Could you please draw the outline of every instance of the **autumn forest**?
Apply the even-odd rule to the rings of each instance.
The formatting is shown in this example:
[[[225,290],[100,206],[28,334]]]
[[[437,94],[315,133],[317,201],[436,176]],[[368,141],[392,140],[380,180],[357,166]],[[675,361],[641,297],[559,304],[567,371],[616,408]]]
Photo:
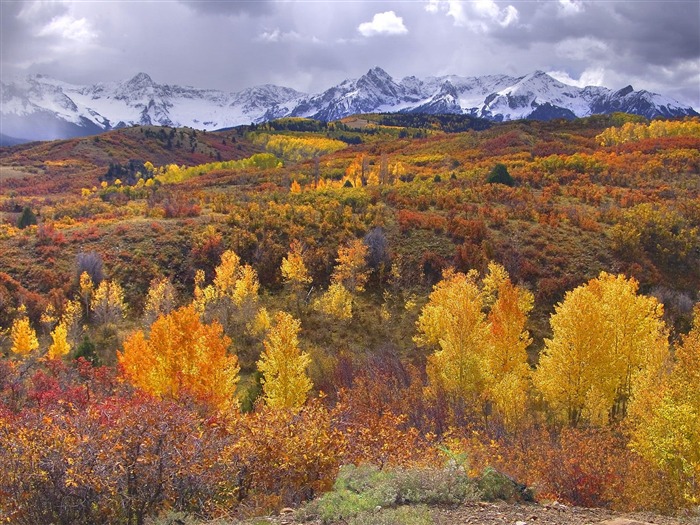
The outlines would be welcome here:
[[[574,505],[672,513],[687,511],[700,504],[700,170],[700,119],[649,120],[622,113],[568,121],[492,123],[471,117],[374,114],[326,122],[292,118],[212,132],[183,128],[131,127],[82,138],[0,148],[0,521],[18,524],[140,524],[169,510],[205,519],[250,517],[301,505],[331,489],[343,465],[371,465],[377,469],[456,470],[467,480],[479,480],[492,471],[527,488],[528,497]]]

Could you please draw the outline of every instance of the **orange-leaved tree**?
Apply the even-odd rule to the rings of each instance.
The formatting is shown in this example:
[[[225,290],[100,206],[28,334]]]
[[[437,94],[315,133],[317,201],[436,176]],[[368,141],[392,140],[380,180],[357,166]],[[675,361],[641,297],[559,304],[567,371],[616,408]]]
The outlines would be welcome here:
[[[484,279],[484,290],[495,292],[495,301],[488,315],[488,319],[492,338],[491,344],[485,346],[487,368],[489,373],[488,396],[507,426],[511,427],[524,415],[527,396],[530,384],[530,369],[527,362],[527,349],[532,341],[525,326],[534,302],[532,293],[513,284],[504,268],[496,263],[490,263],[487,275]]]
[[[130,335],[124,343],[124,351],[117,355],[125,376],[133,385],[159,397],[179,398],[184,395],[190,395],[202,402],[222,411],[237,407],[238,403],[234,393],[239,379],[238,357],[228,352],[231,341],[223,332],[221,325],[217,322],[206,324],[202,322],[194,306],[190,305],[161,316],[152,325],[148,339],[140,329]]]

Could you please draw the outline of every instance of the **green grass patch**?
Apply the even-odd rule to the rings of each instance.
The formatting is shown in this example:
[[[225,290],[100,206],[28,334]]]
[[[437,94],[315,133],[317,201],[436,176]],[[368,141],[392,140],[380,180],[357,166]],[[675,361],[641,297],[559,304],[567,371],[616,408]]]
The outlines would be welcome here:
[[[420,505],[459,504],[465,501],[479,499],[479,494],[473,481],[460,469],[402,469],[380,470],[376,467],[368,465],[358,466],[349,465],[341,468],[333,490],[308,504],[299,511],[299,517],[303,519],[319,519],[325,524],[343,520],[349,523],[431,523],[429,515],[421,509]],[[411,520],[400,521],[405,512],[412,515]],[[413,514],[408,510],[399,510],[400,506],[410,504]],[[395,509],[395,512],[383,514],[384,509]]]

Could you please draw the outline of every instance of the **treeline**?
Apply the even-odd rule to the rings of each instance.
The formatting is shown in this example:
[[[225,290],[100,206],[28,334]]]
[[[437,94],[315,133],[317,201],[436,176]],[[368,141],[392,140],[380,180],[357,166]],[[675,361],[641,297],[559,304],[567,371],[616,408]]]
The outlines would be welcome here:
[[[396,127],[439,130],[449,133],[457,133],[471,130],[480,131],[487,129],[493,124],[490,121],[483,119],[461,114],[443,114],[433,115],[422,113],[385,113],[387,114],[371,115],[365,116],[381,125]]]

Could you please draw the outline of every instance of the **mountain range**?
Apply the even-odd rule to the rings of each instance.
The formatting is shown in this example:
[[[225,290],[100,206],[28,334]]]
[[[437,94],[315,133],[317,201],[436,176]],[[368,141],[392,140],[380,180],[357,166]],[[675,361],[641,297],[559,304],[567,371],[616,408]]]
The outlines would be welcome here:
[[[476,77],[447,76],[420,78],[409,76],[397,81],[381,68],[375,67],[359,78],[347,80],[318,94],[306,94],[287,87],[262,85],[231,93],[222,91],[156,83],[147,73],[139,73],[127,81],[94,84],[85,86],[71,84],[42,75],[35,75],[16,80],[0,82],[0,139],[3,144],[26,140],[48,140],[95,134],[108,130],[133,125],[159,125],[213,130],[286,117],[306,117],[329,121],[355,114],[383,112],[440,113],[464,114],[496,121],[523,119],[549,120],[556,118],[573,118],[605,113],[624,112],[642,115],[648,118],[698,115],[693,108],[661,95],[642,90],[636,92],[630,85],[617,91],[598,86],[578,87],[565,84],[541,71],[518,77],[495,75]]]

